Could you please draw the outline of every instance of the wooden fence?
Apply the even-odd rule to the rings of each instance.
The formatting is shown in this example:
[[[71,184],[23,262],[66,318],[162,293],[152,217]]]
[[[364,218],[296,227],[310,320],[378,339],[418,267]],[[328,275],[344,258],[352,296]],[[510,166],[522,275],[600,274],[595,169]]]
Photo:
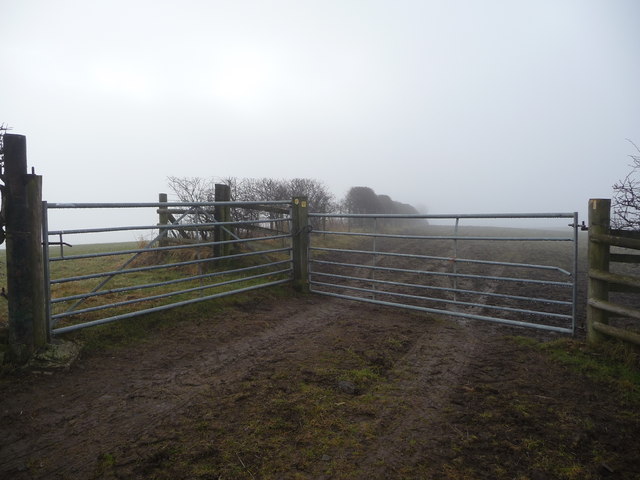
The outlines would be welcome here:
[[[639,276],[640,254],[628,251],[640,250],[640,233],[611,229],[610,215],[611,201],[607,199],[591,199],[589,203],[589,237],[588,252],[589,272],[587,320],[588,340],[593,343],[612,337],[640,347],[640,274]],[[624,272],[611,272],[612,264],[617,264]],[[624,293],[624,297],[613,299],[610,294]]]

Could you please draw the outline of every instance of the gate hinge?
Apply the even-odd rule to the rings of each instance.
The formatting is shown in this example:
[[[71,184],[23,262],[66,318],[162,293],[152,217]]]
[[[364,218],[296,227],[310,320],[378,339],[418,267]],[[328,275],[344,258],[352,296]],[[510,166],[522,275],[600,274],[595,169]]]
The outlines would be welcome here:
[[[580,225],[579,223],[577,226],[578,227],[582,230],[580,231],[588,231],[589,228],[588,227],[585,223],[585,221],[582,221]],[[576,224],[572,223],[567,225],[571,227],[573,228],[576,227]]]

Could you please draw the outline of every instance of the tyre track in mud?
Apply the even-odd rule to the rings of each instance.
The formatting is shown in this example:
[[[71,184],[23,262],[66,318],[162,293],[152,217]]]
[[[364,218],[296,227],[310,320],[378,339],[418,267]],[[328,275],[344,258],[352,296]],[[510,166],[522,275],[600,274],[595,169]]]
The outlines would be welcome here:
[[[144,346],[142,352],[136,348],[120,352],[118,357],[91,359],[69,372],[56,373],[50,378],[39,379],[17,392],[4,389],[1,406],[0,447],[0,471],[18,478],[50,478],[69,476],[80,478],[89,465],[94,465],[102,453],[120,450],[123,444],[133,446],[159,442],[155,430],[178,421],[184,410],[214,395],[226,395],[235,383],[248,376],[251,372],[289,354],[323,348],[323,328],[328,321],[356,313],[351,304],[327,299],[303,298],[294,298],[268,310],[243,314],[235,322],[250,321],[256,330],[247,329],[245,335],[234,339],[201,338],[202,332],[186,330],[175,334],[170,342]],[[190,336],[200,337],[196,342]],[[62,464],[56,459],[65,458]]]
[[[468,320],[463,317],[447,317],[452,321],[435,321],[433,329],[421,335],[412,347],[394,366],[391,376],[393,385],[391,395],[411,413],[404,416],[393,409],[383,413],[380,423],[385,427],[385,435],[370,446],[362,463],[366,468],[376,470],[380,478],[399,475],[402,468],[424,462],[426,458],[434,460],[446,457],[450,453],[440,451],[443,438],[452,437],[457,434],[447,422],[446,411],[463,378],[468,376],[467,368],[474,357],[480,355],[487,338],[499,332],[497,325],[479,321]],[[478,315],[483,313],[484,307],[441,304],[435,308]],[[475,279],[473,288],[492,294],[497,290],[499,282]],[[425,253],[416,251],[415,242],[406,241],[396,242],[396,250],[411,253]],[[411,259],[400,260],[393,258],[394,266],[400,268],[415,268]],[[415,282],[415,275],[408,273],[398,273],[396,282]],[[452,287],[445,277],[434,277],[429,285]],[[448,245],[440,241],[432,250],[443,257]],[[449,271],[450,264],[443,264],[434,268],[430,267],[432,271],[444,273]],[[504,267],[493,266],[491,274],[499,276],[504,272]],[[481,304],[487,300],[488,295],[484,295],[475,302]]]
[[[396,398],[396,403],[406,409],[406,415],[393,409],[383,413],[380,423],[385,428],[385,435],[377,438],[375,442],[369,446],[367,453],[361,464],[371,469],[376,469],[380,479],[397,474],[401,468],[416,464],[439,454],[433,447],[432,439],[450,435],[449,428],[446,424],[446,409],[457,386],[464,375],[469,361],[482,346],[483,334],[473,333],[467,328],[459,324],[439,321],[435,330],[421,335],[407,354],[397,362],[390,376],[392,383],[392,391],[389,395]]]

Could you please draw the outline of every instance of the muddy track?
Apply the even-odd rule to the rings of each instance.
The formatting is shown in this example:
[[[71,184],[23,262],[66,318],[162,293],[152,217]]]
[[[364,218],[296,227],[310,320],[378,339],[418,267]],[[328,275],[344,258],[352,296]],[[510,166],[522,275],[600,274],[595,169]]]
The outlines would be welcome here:
[[[69,372],[57,373],[50,378],[33,378],[14,386],[18,389],[3,388],[1,426],[0,472],[23,472],[34,458],[39,458],[40,471],[36,478],[49,478],[53,474],[79,474],[103,452],[114,450],[121,446],[123,438],[132,445],[158,440],[154,432],[158,426],[169,423],[185,409],[198,403],[200,396],[224,395],[238,380],[292,352],[326,344],[322,329],[328,322],[354,312],[353,306],[324,299],[319,306],[317,299],[306,298],[275,305],[262,305],[255,313],[235,312],[232,321],[247,327],[243,336],[231,338],[215,324],[216,318],[204,328],[193,326],[174,332],[168,337],[151,339],[153,343],[120,352],[108,358],[97,357],[82,361]],[[64,463],[54,467],[48,463],[57,458],[64,458]]]
[[[133,348],[82,359],[70,372],[58,372],[49,377],[33,377],[3,388],[0,461],[0,471],[18,478],[89,478],[95,473],[102,454],[107,451],[118,457],[118,467],[124,470],[143,461],[155,445],[167,442],[189,413],[216,398],[222,399],[242,395],[242,386],[247,380],[268,378],[275,371],[313,369],[314,359],[329,355],[333,349],[358,348],[358,342],[345,340],[359,335],[385,337],[405,328],[411,337],[410,348],[394,364],[388,375],[393,387],[389,395],[411,410],[411,415],[400,415],[393,407],[380,413],[377,420],[386,434],[367,446],[367,455],[357,463],[375,472],[382,461],[385,472],[403,457],[408,439],[428,436],[431,431],[445,429],[441,413],[470,360],[482,345],[483,337],[495,333],[493,328],[468,329],[455,322],[436,321],[395,310],[312,295],[280,302],[269,301],[225,317],[163,333]]]
[[[452,323],[438,323],[432,330],[421,335],[406,355],[401,358],[395,366],[392,375],[395,381],[392,395],[408,409],[411,414],[399,415],[394,411],[385,412],[380,419],[386,426],[386,435],[368,448],[366,457],[363,464],[377,470],[380,478],[393,472],[399,472],[402,464],[415,464],[424,459],[424,451],[431,451],[431,456],[435,453],[425,440],[433,436],[433,432],[447,430],[446,419],[443,412],[450,403],[454,385],[459,385],[468,363],[480,346],[482,335],[472,334],[469,330]],[[407,446],[418,441],[422,444],[420,449],[407,450]]]
[[[318,295],[272,297],[265,293],[204,319],[186,319],[152,332],[139,343],[84,355],[69,371],[43,375],[10,376],[0,379],[0,479],[173,478],[564,478],[525,447],[551,438],[555,444],[540,456],[560,451],[557,462],[572,454],[584,463],[582,478],[601,478],[603,451],[610,455],[604,468],[632,472],[615,478],[636,478],[628,452],[637,451],[640,423],[628,406],[584,378],[572,376],[531,348],[517,344],[505,335],[529,335],[545,340],[559,336],[482,322],[451,319]],[[348,392],[338,387],[341,374],[355,371],[375,372],[374,380]],[[309,409],[296,403],[300,400],[311,401]],[[591,400],[598,405],[597,414],[590,411]],[[362,438],[348,437],[362,431]]]

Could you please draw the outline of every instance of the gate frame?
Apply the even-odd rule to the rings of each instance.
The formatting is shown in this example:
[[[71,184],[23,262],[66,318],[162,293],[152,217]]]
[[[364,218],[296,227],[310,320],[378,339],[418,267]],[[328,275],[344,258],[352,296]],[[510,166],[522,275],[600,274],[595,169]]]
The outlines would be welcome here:
[[[232,243],[246,243],[251,241],[275,239],[292,237],[293,232],[267,237],[258,237],[247,239],[240,239],[229,230],[235,225],[244,225],[265,222],[265,219],[233,221],[218,221],[215,217],[212,223],[179,224],[179,219],[173,223],[119,227],[112,227],[49,231],[47,213],[48,209],[156,208],[161,220],[167,217],[171,207],[196,210],[213,209],[223,219],[228,217],[228,213],[219,213],[230,207],[259,207],[290,206],[291,216],[279,219],[270,219],[269,222],[294,222],[301,214],[299,209],[295,209],[295,200],[234,202],[230,201],[200,202],[105,203],[51,203],[43,202],[45,212],[42,223],[45,279],[47,324],[50,335],[56,335],[150,313],[154,313],[213,299],[291,282],[303,284],[300,280],[300,272],[305,269],[295,268],[295,262],[304,259],[304,255],[299,255],[300,245],[296,246],[295,236],[293,236],[292,246],[276,249],[214,257],[173,264],[135,268],[134,271],[141,271],[215,261],[219,259],[282,252],[289,252],[289,259],[262,264],[258,266],[226,271],[228,273],[243,271],[289,263],[290,267],[286,269],[263,273],[237,280],[232,280],[204,286],[186,291],[172,292],[146,298],[151,299],[166,297],[189,291],[202,290],[240,281],[280,274],[289,274],[288,278],[233,290],[116,315],[73,325],[52,329],[52,319],[67,316],[59,314],[54,317],[51,313],[50,273],[49,268],[49,235],[57,235],[61,238],[59,244],[63,245],[62,235],[137,230],[160,230],[160,234],[149,243],[148,247],[159,241],[167,231],[177,229],[194,229],[211,228],[226,231],[228,235],[221,240],[180,246],[164,246],[85,255],[79,257],[97,257],[120,254],[136,254],[148,251],[158,251],[207,246],[223,246],[217,251],[228,254],[227,246]],[[103,277],[111,278],[121,272],[116,271],[67,278],[57,279],[56,283]],[[125,305],[125,303],[106,305],[92,310],[100,310]],[[82,300],[96,294],[92,292],[76,296]],[[220,275],[226,272],[217,272],[206,276],[212,277]],[[105,282],[97,286],[97,290],[103,287]],[[120,268],[126,267],[133,257]],[[179,279],[165,284],[178,283]],[[236,238],[229,240],[224,239],[232,236]],[[186,209],[185,217],[191,210]],[[123,274],[132,270],[122,270]],[[197,277],[187,277],[184,281]],[[60,256],[57,261],[64,260]]]
[[[414,219],[418,220],[439,219],[456,219],[454,235],[440,236],[402,235],[376,233],[334,232],[322,230],[313,230],[319,234],[336,234],[373,237],[375,250],[375,238],[394,237],[398,238],[435,239],[453,240],[456,249],[458,240],[490,240],[547,241],[571,241],[573,245],[572,271],[568,272],[573,282],[564,285],[571,286],[571,314],[562,317],[572,319],[570,328],[524,322],[493,317],[399,303],[365,298],[318,290],[313,288],[314,282],[310,280],[311,292],[329,296],[393,307],[449,316],[467,318],[536,329],[565,333],[575,336],[576,331],[577,309],[578,238],[578,212],[560,213],[489,214],[438,214],[434,215],[422,214],[337,214],[309,213],[311,218],[348,218],[372,219],[377,230],[377,219]],[[573,220],[568,226],[573,228],[573,234],[571,238],[559,237],[530,237],[481,237],[461,236],[457,235],[459,219],[523,219],[521,218],[544,219],[565,218]],[[455,266],[457,261],[456,257],[451,257]],[[363,280],[362,278],[352,277],[345,277],[357,280]],[[454,273],[453,278],[461,275]],[[533,265],[519,265],[533,267]],[[375,255],[376,251],[370,251]]]

